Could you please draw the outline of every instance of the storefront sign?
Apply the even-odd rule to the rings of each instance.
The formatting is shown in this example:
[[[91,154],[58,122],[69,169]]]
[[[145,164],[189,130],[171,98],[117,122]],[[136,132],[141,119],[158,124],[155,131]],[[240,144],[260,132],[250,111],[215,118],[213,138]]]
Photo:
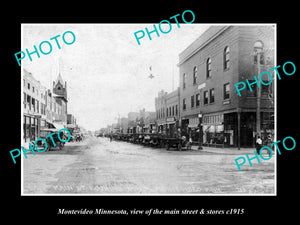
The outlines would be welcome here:
[[[166,121],[169,122],[175,122],[175,118],[173,117],[169,118],[167,118]]]
[[[198,90],[202,90],[201,89],[206,87],[206,83],[201,83],[203,84],[198,85]]]
[[[207,115],[203,116],[203,124],[222,124],[224,121],[224,115],[222,114],[219,114],[215,115]]]

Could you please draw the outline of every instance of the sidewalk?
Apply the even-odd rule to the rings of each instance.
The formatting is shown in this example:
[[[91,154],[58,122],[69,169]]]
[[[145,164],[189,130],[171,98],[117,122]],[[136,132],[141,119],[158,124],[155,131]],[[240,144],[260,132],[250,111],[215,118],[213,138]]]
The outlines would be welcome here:
[[[198,146],[194,145],[192,146],[192,150],[196,151],[207,152],[217,153],[221,154],[236,155],[241,155],[250,154],[254,152],[255,150],[255,148],[240,148],[240,150],[239,151],[237,147],[233,147],[227,148],[229,147],[223,148],[202,146],[202,150],[198,150]]]

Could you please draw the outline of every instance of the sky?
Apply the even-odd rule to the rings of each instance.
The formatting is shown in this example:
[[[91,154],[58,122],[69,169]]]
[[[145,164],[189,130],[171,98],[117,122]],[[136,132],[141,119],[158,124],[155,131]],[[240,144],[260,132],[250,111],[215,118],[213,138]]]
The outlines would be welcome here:
[[[201,24],[180,24],[180,28],[174,23],[170,32],[166,34],[160,33],[159,37],[153,32],[151,41],[146,34],[144,38],[140,39],[141,45],[137,43],[134,33],[147,27],[151,31],[153,24],[22,24],[21,50],[25,52],[26,48],[30,52],[34,51],[34,44],[37,48],[42,41],[49,41],[52,45],[52,52],[47,55],[40,54],[40,58],[35,54],[31,55],[32,61],[26,56],[22,61],[22,68],[29,72],[47,88],[52,89],[52,82],[57,78],[59,70],[64,81],[67,81],[68,107],[68,112],[76,117],[78,124],[88,130],[96,130],[116,122],[118,117],[126,117],[129,112],[138,111],[144,108],[148,111],[155,111],[155,98],[160,90],[171,91],[179,86],[179,69],[177,65],[180,53],[203,33],[210,26]],[[71,31],[75,34],[76,40],[72,45],[66,45],[62,39],[62,35],[67,31]],[[49,40],[57,35],[61,50],[57,46],[54,40]],[[71,35],[66,35],[66,41],[72,41]],[[43,50],[47,52],[47,45],[43,44]],[[148,78],[151,72],[155,78]],[[168,30],[168,27],[162,27],[163,30]]]

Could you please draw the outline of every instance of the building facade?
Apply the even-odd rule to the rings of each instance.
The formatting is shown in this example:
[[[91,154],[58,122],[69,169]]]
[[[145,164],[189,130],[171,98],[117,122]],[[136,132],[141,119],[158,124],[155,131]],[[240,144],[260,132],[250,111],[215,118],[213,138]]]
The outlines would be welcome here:
[[[128,133],[130,134],[137,133],[137,120],[139,116],[139,113],[137,112],[129,112],[128,115]]]
[[[144,125],[143,129],[143,133],[156,133],[156,112],[151,112],[146,111],[145,114]]]
[[[67,96],[67,83],[66,81],[64,82],[60,73],[59,74],[56,80],[57,81],[53,81],[53,96],[55,101],[54,102],[54,109],[52,110],[53,114],[53,122],[58,123],[59,123],[64,126],[66,126],[67,122],[67,101],[68,103]]]
[[[178,87],[176,90],[170,93],[168,93],[162,90],[158,93],[158,97],[155,98],[156,119],[157,123],[157,128],[159,133],[167,134],[173,136],[176,132],[179,127],[179,123],[180,115],[179,106],[180,90]]]
[[[271,26],[212,26],[207,30],[196,40],[179,55],[180,85],[180,123],[181,127],[197,139],[197,135],[201,133],[202,143],[224,143],[231,146],[251,146],[255,145],[256,129],[257,95],[257,90],[255,85],[253,85],[253,90],[248,89],[240,98],[235,88],[235,84],[246,79],[254,80],[253,76],[258,75],[258,64],[262,72],[274,67],[274,28]],[[262,86],[260,102],[261,126],[261,134],[274,133],[274,85]],[[257,61],[257,56],[254,51],[254,46],[258,41],[264,45],[259,64]],[[200,128],[202,132],[198,132]]]
[[[25,142],[33,141],[39,137],[39,133],[42,126],[46,126],[45,122],[46,120],[47,93],[47,91],[45,87],[41,85],[41,83],[34,78],[32,74],[25,70],[23,70],[23,138]]]
[[[63,87],[64,89],[62,92],[56,91],[60,89],[59,87],[60,83],[56,81],[53,89],[54,93],[49,89],[44,86],[37,80],[34,77],[31,73],[24,69],[23,72],[23,139],[25,143],[32,141],[34,141],[40,137],[40,130],[44,128],[48,128],[53,127],[59,128],[64,127],[67,123],[67,114],[66,87],[66,83]],[[60,74],[57,80],[61,80]],[[61,127],[56,127],[58,123]]]
[[[160,133],[165,133],[166,131],[166,98],[167,92],[166,92],[163,90],[161,90],[158,94],[158,95],[155,99],[156,118],[157,128],[157,132]]]

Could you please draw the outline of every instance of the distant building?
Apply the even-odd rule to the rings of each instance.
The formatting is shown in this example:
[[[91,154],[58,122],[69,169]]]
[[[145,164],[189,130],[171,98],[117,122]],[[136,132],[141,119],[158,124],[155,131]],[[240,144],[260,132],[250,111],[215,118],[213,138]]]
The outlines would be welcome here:
[[[120,119],[120,133],[127,134],[128,132],[128,118],[124,117],[123,117],[121,118]]]
[[[128,115],[128,133],[132,134],[133,133],[137,133],[137,120],[139,116],[139,113],[137,112],[129,112]]]
[[[156,112],[146,112],[145,115],[143,131],[143,133],[156,133]]]
[[[71,133],[72,135],[75,132],[79,132],[78,125],[76,123],[76,117],[75,119],[74,115],[70,114],[67,114],[67,123],[66,127]]]
[[[157,132],[160,133],[165,133],[166,131],[166,98],[167,92],[166,92],[163,90],[161,90],[158,94],[158,95],[155,99],[156,118],[157,128]]]
[[[173,136],[175,132],[176,128],[177,130],[179,126],[180,115],[179,106],[180,90],[178,87],[176,90],[170,93],[168,93],[162,90],[158,93],[158,97],[155,98],[156,118],[157,122],[158,132],[161,133],[167,134]]]
[[[65,126],[67,123],[67,101],[68,103],[67,96],[67,81],[63,82],[63,80],[60,73],[59,73],[57,78],[56,81],[53,81],[53,96],[55,100],[54,109],[53,112],[54,112],[53,117],[54,115],[54,122],[59,123]],[[58,106],[57,109],[55,106]]]
[[[72,124],[76,125],[76,120],[74,116],[75,115],[69,114],[67,114],[67,124]]]

